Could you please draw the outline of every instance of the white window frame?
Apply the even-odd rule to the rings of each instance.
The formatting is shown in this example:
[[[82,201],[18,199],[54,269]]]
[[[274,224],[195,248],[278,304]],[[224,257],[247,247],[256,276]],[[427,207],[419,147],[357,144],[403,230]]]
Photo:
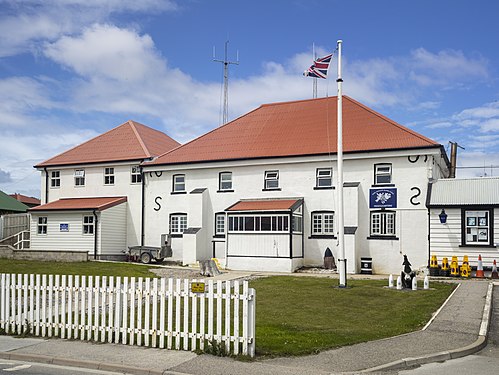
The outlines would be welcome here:
[[[264,176],[264,189],[267,190],[274,190],[279,189],[279,171],[277,170],[268,170],[270,171],[265,171]],[[274,182],[276,186],[268,186],[273,184],[274,184]]]
[[[463,212],[463,226],[464,230],[463,239],[463,245],[480,246],[487,246],[491,244],[492,239],[491,216],[491,211],[487,209],[465,209]]]
[[[332,168],[317,168],[316,173],[316,188],[328,188],[333,186],[332,183]],[[326,182],[329,180],[329,183]]]
[[[174,235],[182,235],[187,228],[188,228],[187,221],[187,214],[185,213],[176,213],[170,215],[170,233]]]
[[[51,171],[50,186],[50,188],[54,188],[55,189],[60,188],[60,183],[61,179],[60,174],[60,170],[55,170],[57,171]]]
[[[249,233],[284,233],[289,234],[290,216],[289,214],[238,214],[236,215],[228,215],[228,233],[238,233],[242,232]],[[263,225],[263,221],[268,229],[262,229]]]
[[[140,171],[140,166],[138,165],[134,165],[136,166],[131,166],[131,183],[134,184],[138,184],[142,183],[142,175]]]
[[[381,163],[379,164],[375,164],[374,167],[374,171],[375,175],[374,182],[375,185],[383,185],[392,184],[392,164],[390,163]],[[388,177],[388,181],[382,181]]]
[[[370,211],[370,235],[376,237],[396,237],[396,211]]]
[[[39,218],[38,216],[37,231],[37,235],[47,235],[48,229],[48,217],[44,216],[40,216]]]
[[[226,217],[225,213],[216,213],[215,216],[215,235],[218,236],[225,236]]]
[[[74,172],[74,183],[75,187],[81,187],[85,186],[85,169],[75,169]]]
[[[231,191],[233,190],[232,173],[233,172],[220,172],[219,175],[219,191]],[[230,184],[230,186],[228,186],[224,187],[224,183],[226,184]],[[225,177],[230,177],[228,178],[223,178]]]
[[[95,223],[94,216],[92,215],[84,215],[82,219],[82,234],[86,236],[88,235],[89,236],[94,235],[95,231]]]
[[[104,185],[114,185],[115,181],[115,176],[114,171],[115,173],[115,168],[113,167],[105,167],[104,170]]]
[[[335,236],[334,217],[334,211],[316,211],[312,212],[311,223],[311,235],[316,236]]]
[[[176,174],[172,176],[173,181],[173,185],[172,188],[174,189],[171,191],[176,193],[179,192],[184,192],[186,191],[185,174]],[[184,180],[180,182],[176,179],[180,179],[181,178]]]

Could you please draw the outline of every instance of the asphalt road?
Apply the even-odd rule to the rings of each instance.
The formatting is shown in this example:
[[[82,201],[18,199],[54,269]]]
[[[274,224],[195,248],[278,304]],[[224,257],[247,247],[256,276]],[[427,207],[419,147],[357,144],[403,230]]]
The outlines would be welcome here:
[[[440,375],[479,374],[497,374],[499,367],[499,286],[494,286],[491,318],[489,330],[488,342],[486,347],[481,351],[473,355],[440,363],[434,363],[422,366],[412,370],[399,371],[398,374],[403,375],[438,374]]]
[[[0,360],[0,374],[5,374],[40,375],[87,375],[91,374],[110,375],[116,375],[117,373],[71,367],[51,365],[16,361],[4,360]]]

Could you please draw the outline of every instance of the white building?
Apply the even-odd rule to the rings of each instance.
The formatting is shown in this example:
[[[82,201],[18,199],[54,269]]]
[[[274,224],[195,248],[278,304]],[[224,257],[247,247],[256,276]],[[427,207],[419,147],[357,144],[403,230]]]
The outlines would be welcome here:
[[[143,203],[143,191],[141,163],[180,145],[164,133],[133,121],[128,121],[123,124],[86,142],[41,163],[35,166],[41,173],[42,205],[32,211],[30,249],[35,250],[63,250],[69,247],[88,250],[89,254],[102,258],[111,257],[121,254],[129,246],[134,246],[142,243]],[[105,235],[108,228],[115,228],[119,241],[112,245],[103,238],[99,238],[100,234]],[[125,198],[116,208],[103,207],[115,198]],[[90,228],[89,221],[93,215],[92,225],[100,223],[102,230]],[[120,214],[121,218],[114,218],[115,224],[102,221]],[[96,203],[91,200],[80,198],[105,198]]]
[[[265,105],[192,141],[143,164],[145,175],[145,243],[159,246],[160,233],[171,232],[174,258],[186,264],[215,256],[232,269],[284,271],[289,272],[303,266],[322,265],[325,249],[329,247],[337,259],[336,194],[337,184],[336,155],[336,97]],[[359,272],[361,257],[372,258],[374,273],[398,273],[405,253],[415,268],[424,267],[428,264],[428,213],[425,206],[428,182],[448,176],[448,159],[441,145],[392,121],[346,96],[343,102],[343,122],[345,213],[345,238],[348,272]]]

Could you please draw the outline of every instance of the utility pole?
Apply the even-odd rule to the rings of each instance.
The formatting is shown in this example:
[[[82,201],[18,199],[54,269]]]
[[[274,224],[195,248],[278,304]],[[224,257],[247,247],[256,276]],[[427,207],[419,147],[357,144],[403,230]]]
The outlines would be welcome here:
[[[225,43],[225,48],[224,59],[220,60],[215,58],[215,47],[213,50],[213,61],[223,63],[224,67],[223,90],[223,107],[222,124],[228,123],[228,93],[229,71],[229,64],[239,65],[238,52],[235,62],[228,60],[228,45],[229,41],[227,40]]]

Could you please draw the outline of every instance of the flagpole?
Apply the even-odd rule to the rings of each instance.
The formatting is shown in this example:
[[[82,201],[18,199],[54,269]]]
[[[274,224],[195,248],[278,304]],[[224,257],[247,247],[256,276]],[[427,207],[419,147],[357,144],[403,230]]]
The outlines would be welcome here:
[[[343,187],[343,154],[342,131],[342,72],[341,68],[342,48],[342,40],[337,40],[338,56],[338,74],[337,83],[338,87],[337,104],[337,157],[338,179],[337,211],[338,233],[338,245],[339,249],[338,253],[339,269],[339,287],[342,288],[346,287],[346,265],[344,239],[344,210]]]

